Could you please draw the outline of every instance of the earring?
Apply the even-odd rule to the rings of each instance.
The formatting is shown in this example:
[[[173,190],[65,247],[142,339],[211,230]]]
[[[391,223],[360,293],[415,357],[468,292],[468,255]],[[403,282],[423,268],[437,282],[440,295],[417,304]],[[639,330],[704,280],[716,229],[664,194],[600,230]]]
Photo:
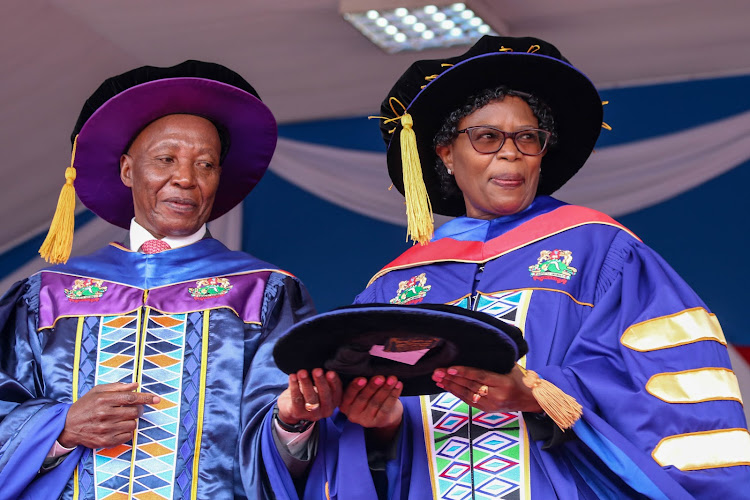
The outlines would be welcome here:
[[[451,169],[447,169],[447,173],[450,175],[453,175],[453,171]]]

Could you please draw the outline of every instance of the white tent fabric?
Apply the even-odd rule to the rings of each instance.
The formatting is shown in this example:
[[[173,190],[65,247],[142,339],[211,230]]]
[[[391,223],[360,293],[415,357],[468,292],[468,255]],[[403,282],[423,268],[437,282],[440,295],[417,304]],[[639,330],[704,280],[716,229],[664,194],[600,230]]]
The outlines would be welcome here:
[[[662,202],[703,183],[741,164],[750,159],[750,111],[729,118],[674,134],[597,150],[574,178],[554,195],[559,199],[599,210],[613,216],[629,213]],[[385,154],[354,151],[280,139],[270,169],[289,182],[319,197],[349,210],[392,224],[405,225],[405,211],[403,197],[394,190],[386,190],[391,183],[385,168]]]
[[[567,184],[554,195],[566,201],[594,208],[613,216],[629,213],[664,201],[701,184],[742,164],[750,159],[750,111],[741,114],[682,132],[623,145],[606,148],[595,152],[578,174]]]

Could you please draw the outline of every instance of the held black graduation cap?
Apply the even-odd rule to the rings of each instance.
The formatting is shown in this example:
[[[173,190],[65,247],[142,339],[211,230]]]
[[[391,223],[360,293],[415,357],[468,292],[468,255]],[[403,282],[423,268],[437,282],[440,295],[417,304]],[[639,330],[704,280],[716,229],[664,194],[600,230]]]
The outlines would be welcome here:
[[[346,384],[357,376],[395,375],[404,383],[403,396],[443,393],[430,378],[435,368],[453,366],[469,366],[503,374],[509,373],[518,359],[525,355],[528,350],[527,344],[518,328],[485,313],[467,310],[456,306],[437,304],[398,305],[373,303],[342,307],[307,319],[291,327],[278,342],[274,350],[274,358],[279,368],[286,373],[293,373],[301,369],[310,370],[318,367],[336,371]]]

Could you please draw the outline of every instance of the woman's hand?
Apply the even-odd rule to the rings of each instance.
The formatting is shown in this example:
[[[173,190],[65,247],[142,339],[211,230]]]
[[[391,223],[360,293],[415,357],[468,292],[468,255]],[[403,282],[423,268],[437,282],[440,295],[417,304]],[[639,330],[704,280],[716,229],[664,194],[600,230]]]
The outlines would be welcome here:
[[[516,365],[507,376],[488,371],[462,366],[455,366],[447,369],[436,369],[433,373],[432,379],[438,387],[445,389],[472,406],[486,412],[506,412],[511,411],[542,412],[542,409],[534,398],[531,390],[522,382],[523,374]]]
[[[386,442],[393,438],[401,423],[403,415],[403,406],[399,399],[404,385],[394,376],[385,377],[378,375],[368,380],[360,376],[353,380],[347,387],[339,410],[346,415],[349,420],[373,431],[378,438]]]
[[[290,374],[288,387],[278,398],[277,405],[279,410],[278,417],[282,422],[291,425],[298,424],[301,420],[316,421],[331,416],[336,407],[341,404],[342,396],[342,382],[336,373],[332,371],[325,372],[320,368],[314,368],[310,374],[305,370],[300,370],[294,374]]]

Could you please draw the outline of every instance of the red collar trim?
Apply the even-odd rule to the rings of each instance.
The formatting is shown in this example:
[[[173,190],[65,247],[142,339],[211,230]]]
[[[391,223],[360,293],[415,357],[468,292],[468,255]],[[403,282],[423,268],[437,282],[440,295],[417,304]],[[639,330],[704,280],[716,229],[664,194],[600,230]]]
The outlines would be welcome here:
[[[537,216],[502,235],[487,242],[473,241],[461,241],[450,238],[444,238],[423,246],[419,245],[410,248],[376,274],[367,286],[383,275],[393,270],[444,261],[475,263],[483,263],[504,254],[553,235],[587,224],[601,224],[614,226],[627,232],[638,240],[636,235],[607,215],[589,208],[572,205],[565,205],[547,213]]]

